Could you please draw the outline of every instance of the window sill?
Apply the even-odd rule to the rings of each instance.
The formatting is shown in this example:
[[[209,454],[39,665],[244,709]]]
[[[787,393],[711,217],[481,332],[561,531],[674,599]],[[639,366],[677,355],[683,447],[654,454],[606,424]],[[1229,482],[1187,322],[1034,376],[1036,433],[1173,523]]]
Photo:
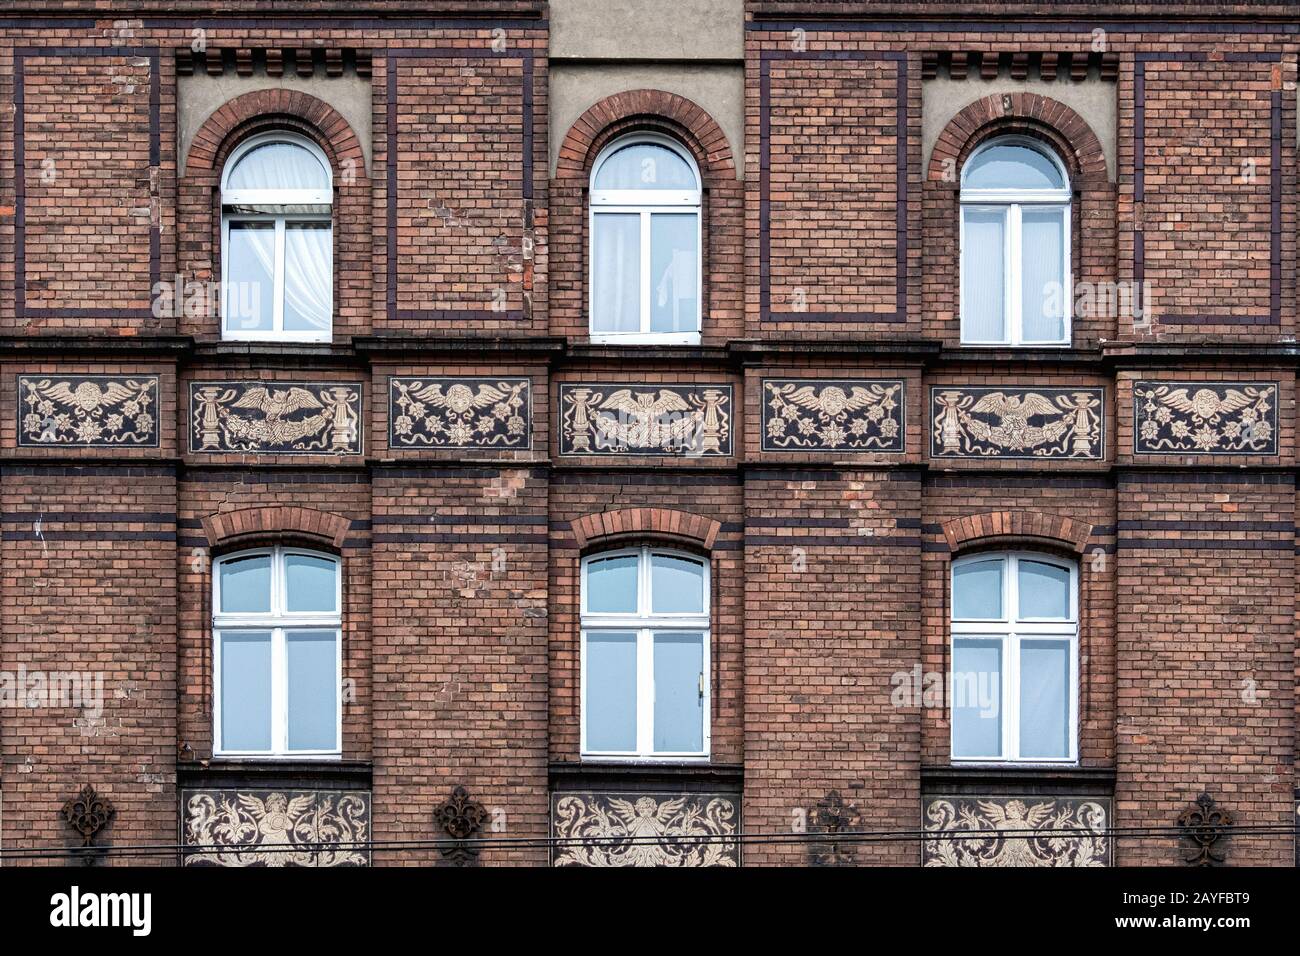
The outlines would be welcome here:
[[[953,792],[972,792],[976,793],[1007,792],[1011,793],[1044,792],[1091,794],[1109,794],[1113,792],[1115,777],[1114,767],[1098,766],[1083,767],[1077,764],[971,763],[954,763],[945,765],[923,766],[921,772],[922,791],[926,793]]]
[[[624,789],[639,787],[653,788],[659,787],[669,791],[718,789],[740,791],[744,772],[742,764],[702,761],[614,761],[592,758],[583,758],[579,761],[552,762],[549,767],[550,786],[552,790],[578,790],[596,788]]]
[[[209,761],[186,761],[177,763],[177,781],[180,788],[220,787],[303,788],[326,785],[343,789],[369,789],[374,765],[368,760],[336,758],[292,758],[268,760],[257,758],[231,758],[215,757]]]
[[[648,333],[611,334],[589,333],[589,343],[595,345],[612,345],[621,346],[644,345],[668,345],[699,346],[702,337],[697,333],[674,333],[670,334]]]

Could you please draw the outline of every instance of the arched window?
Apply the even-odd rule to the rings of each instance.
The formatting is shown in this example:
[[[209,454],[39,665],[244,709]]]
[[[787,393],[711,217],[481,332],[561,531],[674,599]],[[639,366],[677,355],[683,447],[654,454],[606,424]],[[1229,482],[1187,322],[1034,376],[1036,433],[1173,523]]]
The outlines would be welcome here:
[[[705,758],[709,752],[709,666],[710,646],[708,562],[697,556],[651,547],[597,553],[582,562],[581,649],[581,749],[584,756],[639,758]]]
[[[596,342],[691,344],[699,342],[701,307],[701,190],[699,173],[688,152],[666,137],[637,136],[618,140],[603,151],[593,166],[590,197],[590,335]]]
[[[215,700],[214,754],[225,756],[258,757],[303,756],[337,756],[341,751],[341,585],[338,559],[331,555],[290,548],[275,547],[241,552],[221,558],[215,565],[213,605]]]
[[[1071,762],[1077,760],[1078,636],[1077,564],[1038,553],[979,554],[956,560],[952,567],[952,612],[951,751],[953,760]]]
[[[281,132],[251,138],[234,151],[225,165],[222,181],[223,338],[329,342],[331,336],[333,277],[332,250],[332,181],[329,163],[319,148],[308,140]]]
[[[961,341],[971,345],[1068,345],[1070,341],[1070,187],[1067,174],[1058,157],[1032,139],[1002,136],[976,149],[964,166],[961,184]]]

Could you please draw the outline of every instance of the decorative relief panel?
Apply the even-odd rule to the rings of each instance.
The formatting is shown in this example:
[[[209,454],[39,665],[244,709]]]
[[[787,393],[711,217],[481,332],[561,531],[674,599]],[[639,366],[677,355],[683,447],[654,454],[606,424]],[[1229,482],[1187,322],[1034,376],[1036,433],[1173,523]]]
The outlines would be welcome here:
[[[390,378],[389,444],[390,448],[415,448],[424,447],[454,449],[479,448],[529,449],[531,442],[531,392],[529,378],[395,378]]]
[[[1277,382],[1251,383],[1138,381],[1134,383],[1134,454],[1278,455],[1277,411],[1279,386]]]
[[[1103,388],[1002,388],[938,386],[931,388],[931,457],[938,458],[1003,459],[1101,459],[1104,454]]]
[[[947,867],[1102,867],[1112,865],[1112,840],[1105,832],[1111,827],[1111,800],[1107,797],[995,797],[933,796],[924,801],[926,835],[938,834],[922,841],[922,862],[924,866]]]
[[[190,451],[281,454],[361,455],[362,451],[360,416],[362,383],[320,383],[251,381],[191,382],[190,387]]]
[[[604,383],[560,384],[560,455],[643,455],[697,457],[723,457],[732,455],[732,386],[724,384],[684,385]]]
[[[345,867],[369,865],[371,792],[362,790],[200,790],[181,793],[186,866],[265,867]]]
[[[134,376],[87,375],[56,377],[19,375],[18,380],[18,446],[23,447],[159,447],[158,403],[159,397],[159,377],[154,375]]]
[[[551,849],[554,866],[631,867],[654,866],[668,867],[739,866],[740,846],[735,838],[740,826],[738,800],[731,795],[618,792],[556,792],[552,794],[552,835],[557,841]]]
[[[903,452],[905,448],[905,389],[903,380],[763,379],[762,385],[762,450],[766,452],[797,451],[880,452]]]

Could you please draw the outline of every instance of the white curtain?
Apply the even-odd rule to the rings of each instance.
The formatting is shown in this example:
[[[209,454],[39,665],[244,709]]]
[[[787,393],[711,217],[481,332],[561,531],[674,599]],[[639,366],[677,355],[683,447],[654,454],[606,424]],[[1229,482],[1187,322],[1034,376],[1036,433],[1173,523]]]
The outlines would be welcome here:
[[[313,226],[287,224],[285,238],[284,325],[287,330],[326,330],[330,328],[332,309],[332,230],[328,224]]]
[[[240,159],[228,176],[226,188],[232,190],[266,190],[329,189],[329,178],[319,160],[304,147],[292,143],[272,142],[252,149]]]
[[[961,255],[962,309],[962,339],[973,342],[996,342],[1005,340],[1005,237],[1007,206],[963,206],[964,230]]]
[[[593,303],[593,330],[599,332],[640,332],[640,216],[636,214],[598,214],[594,217],[592,267]]]

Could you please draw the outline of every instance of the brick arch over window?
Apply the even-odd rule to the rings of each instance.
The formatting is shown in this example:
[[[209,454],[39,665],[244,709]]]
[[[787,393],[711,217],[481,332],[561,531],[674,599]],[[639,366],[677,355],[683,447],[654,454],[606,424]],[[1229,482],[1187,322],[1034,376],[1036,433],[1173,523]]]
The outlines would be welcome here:
[[[350,525],[349,519],[336,514],[303,507],[281,506],[257,507],[210,515],[202,519],[202,524],[210,546],[226,548],[234,545],[286,538],[298,539],[323,545],[336,550],[341,548]]]
[[[951,552],[965,551],[987,545],[1041,544],[1079,554],[1083,553],[1094,528],[1091,524],[1063,516],[1043,512],[1017,510],[989,512],[951,519],[941,526]]]
[[[225,160],[234,148],[252,135],[277,130],[296,133],[313,141],[323,150],[331,165],[334,193],[334,303],[333,334],[335,342],[369,331],[371,265],[370,260],[371,186],[361,142],[345,118],[325,102],[304,92],[281,89],[264,89],[243,94],[223,104],[208,117],[192,138],[179,188],[180,245],[177,261],[185,280],[211,284],[221,280],[220,179]],[[199,316],[185,315],[178,320],[182,331],[209,340],[221,337],[218,313]]]
[[[1104,149],[1095,132],[1078,112],[1055,100],[1031,92],[987,96],[965,107],[947,123],[934,145],[923,186],[922,270],[925,277],[925,334],[956,348],[960,345],[960,171],[975,148],[997,135],[1016,134],[1038,138],[1055,151],[1069,172],[1073,194],[1071,232],[1071,276],[1076,294],[1082,289],[1107,289],[1122,278],[1116,271],[1116,226],[1117,186],[1109,179]],[[1096,314],[1080,314],[1072,308],[1071,345],[1081,348],[1097,348],[1101,339],[1113,339],[1132,330],[1131,320],[1098,309]],[[1110,296],[1097,296],[1097,302],[1109,302]]]
[[[579,550],[619,543],[631,538],[651,536],[670,542],[683,543],[707,550],[711,550],[721,528],[721,523],[714,519],[682,511],[658,508],[638,508],[603,512],[586,515],[571,522],[571,529]]]
[[[548,293],[552,333],[585,339],[589,333],[587,307],[590,276],[587,267],[588,232],[587,199],[591,168],[602,149],[618,137],[635,132],[654,132],[674,138],[690,151],[701,173],[703,245],[702,342],[715,345],[743,335],[744,193],[731,147],[719,125],[703,108],[683,97],[660,90],[638,89],[609,96],[590,107],[569,129],[560,147],[550,193],[549,271],[553,280]]]
[[[608,143],[627,133],[652,131],[666,134],[683,143],[693,154],[708,189],[720,179],[735,179],[736,168],[730,147],[722,130],[707,112],[686,98],[659,90],[641,89],[612,95],[594,104],[571,127],[561,145],[557,161],[556,179],[586,179],[598,154]]]
[[[971,103],[950,120],[938,137],[932,151],[928,174],[930,180],[951,182],[953,169],[959,174],[966,160],[977,147],[992,137],[1010,134],[1030,136],[1047,142],[1066,164],[1074,188],[1078,190],[1080,181],[1107,180],[1107,164],[1102,144],[1086,120],[1070,107],[1048,97],[1029,93],[988,96]]]

